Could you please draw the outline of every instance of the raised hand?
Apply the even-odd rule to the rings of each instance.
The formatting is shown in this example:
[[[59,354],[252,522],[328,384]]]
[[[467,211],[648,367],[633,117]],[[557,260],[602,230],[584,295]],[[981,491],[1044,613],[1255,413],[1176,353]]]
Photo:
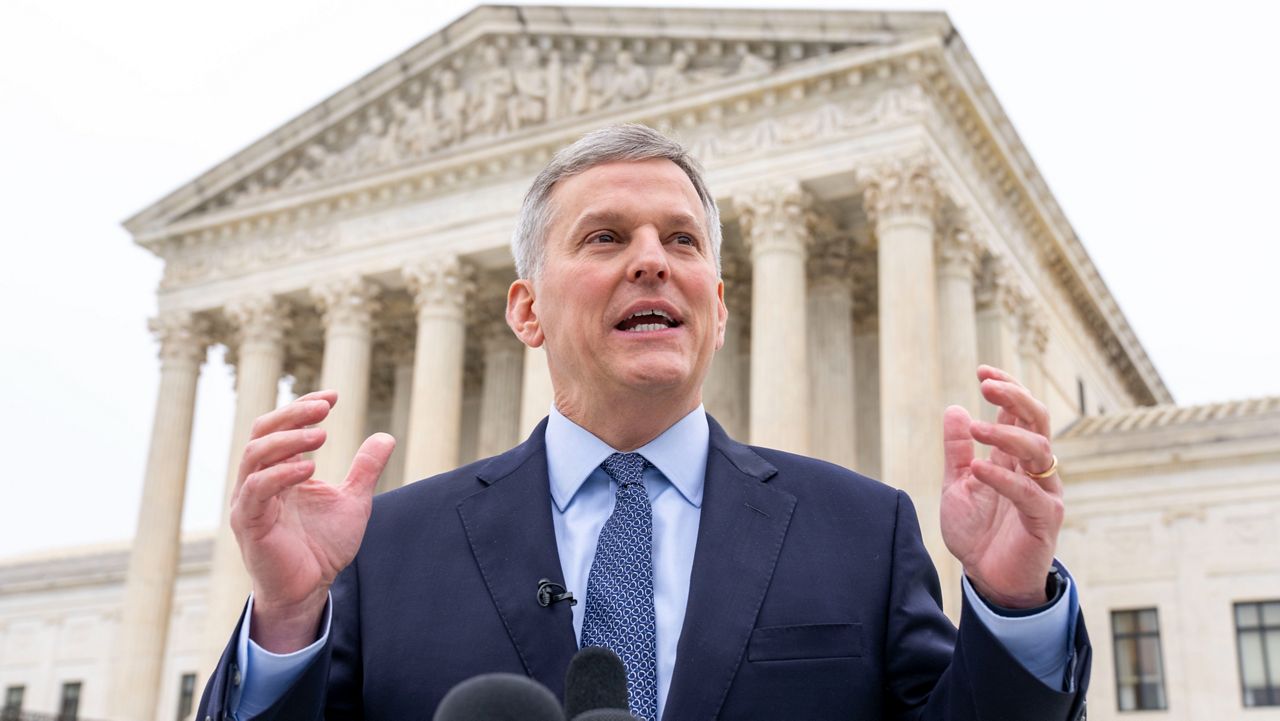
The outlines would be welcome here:
[[[972,419],[966,410],[958,406],[947,407],[944,417],[945,468],[941,510],[942,535],[949,550],[962,564],[976,590],[989,601],[1009,608],[1028,608],[1046,603],[1045,588],[1064,514],[1061,480],[1056,472],[1038,480],[1032,474],[1042,474],[1056,465],[1049,441],[1049,420],[1046,408],[1009,374],[987,365],[977,370],[983,398],[1000,408],[995,424]],[[989,460],[975,458],[973,440],[993,447]]]
[[[314,462],[300,455],[322,447],[327,433],[313,426],[324,419],[338,399],[335,391],[319,391],[302,397],[256,419],[242,459],[232,497],[230,522],[254,586],[254,607],[250,635],[263,649],[282,654],[303,648],[314,640],[329,588],[338,573],[350,563],[360,545],[370,513],[374,487],[396,444],[391,436],[380,432],[367,439],[358,450],[344,483],[336,486],[313,478]]]

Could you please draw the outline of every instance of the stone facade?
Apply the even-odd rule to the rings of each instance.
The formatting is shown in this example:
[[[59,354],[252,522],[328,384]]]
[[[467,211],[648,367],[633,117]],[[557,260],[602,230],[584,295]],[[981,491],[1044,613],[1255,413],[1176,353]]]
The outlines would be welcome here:
[[[681,139],[703,163],[724,215],[728,338],[706,383],[706,408],[740,439],[830,458],[910,491],[955,612],[960,571],[943,549],[936,522],[941,476],[940,416],[946,402],[978,406],[971,369],[980,361],[1018,373],[1045,400],[1059,429],[1085,415],[1172,403],[1167,391],[945,14],[484,6],[464,17],[127,221],[136,241],[166,261],[155,328],[161,344],[161,381],[139,533],[123,572],[90,588],[98,638],[94,682],[86,681],[83,714],[127,721],[172,718],[179,666],[203,677],[215,661],[249,587],[226,523],[203,545],[204,565],[179,562],[179,525],[196,376],[208,344],[224,344],[237,372],[237,408],[229,448],[235,459],[253,417],[272,405],[277,380],[291,378],[294,392],[335,387],[344,399],[326,423],[330,441],[317,458],[318,476],[334,482],[366,433],[387,429],[401,441],[382,491],[513,445],[547,412],[551,394],[544,352],[520,347],[500,325],[505,289],[515,275],[507,244],[522,193],[553,152],[594,127],[619,122],[643,122]],[[30,708],[45,701],[61,667],[30,628],[62,627],[32,601],[61,587],[1,587],[0,644],[0,683],[16,683],[31,672]],[[1099,656],[1107,654],[1105,623],[1095,629]]]
[[[1153,607],[1159,619],[1163,682],[1167,711],[1143,711],[1143,717],[1188,721],[1242,718],[1280,720],[1280,706],[1244,709],[1233,605],[1241,602],[1280,601],[1280,444],[1280,397],[1194,407],[1158,406],[1083,418],[1062,433],[1055,444],[1062,466],[1068,517],[1060,542],[1060,552],[1081,584],[1082,606],[1095,643],[1090,717],[1117,719],[1116,657],[1111,642],[1111,612]]]

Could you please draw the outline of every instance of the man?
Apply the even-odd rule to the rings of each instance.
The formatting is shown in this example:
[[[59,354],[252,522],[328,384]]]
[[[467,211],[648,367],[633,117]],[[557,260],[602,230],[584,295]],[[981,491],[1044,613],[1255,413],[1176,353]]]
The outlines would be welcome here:
[[[371,499],[395,440],[377,433],[360,448],[343,485],[312,480],[313,463],[301,456],[324,444],[320,423],[338,398],[331,390],[310,394],[257,420],[241,466],[230,518],[255,587],[248,609],[203,697],[200,718],[427,718],[449,687],[478,673],[505,671],[528,674],[560,694],[567,662],[581,644],[613,647],[626,662],[632,713],[641,718],[1069,719],[1080,716],[1088,676],[1089,646],[1070,585],[1052,561],[1064,509],[1043,406],[1004,372],[979,368],[982,395],[1001,408],[998,424],[981,423],[956,406],[945,413],[946,463],[941,519],[944,540],[964,566],[966,605],[958,633],[940,612],[937,576],[923,547],[913,507],[905,494],[829,463],[734,442],[702,411],[700,390],[713,354],[722,344],[727,315],[719,273],[719,214],[694,162],[678,145],[642,126],[618,126],[590,134],[554,157],[527,194],[512,244],[519,276],[508,292],[507,322],[525,344],[545,348],[555,391],[552,413],[521,446],[503,454]],[[539,604],[536,592],[543,577],[574,591],[580,603]],[[974,439],[994,447],[989,461],[974,459]]]

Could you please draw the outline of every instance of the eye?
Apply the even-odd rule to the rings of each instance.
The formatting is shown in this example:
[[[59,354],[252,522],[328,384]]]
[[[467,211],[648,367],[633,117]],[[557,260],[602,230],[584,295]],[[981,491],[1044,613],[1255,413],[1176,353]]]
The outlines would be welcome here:
[[[697,247],[698,243],[697,239],[690,235],[686,234],[677,234],[674,239],[677,244],[693,247]]]
[[[610,232],[602,232],[589,236],[587,239],[587,243],[597,243],[610,244],[618,242],[616,236]]]

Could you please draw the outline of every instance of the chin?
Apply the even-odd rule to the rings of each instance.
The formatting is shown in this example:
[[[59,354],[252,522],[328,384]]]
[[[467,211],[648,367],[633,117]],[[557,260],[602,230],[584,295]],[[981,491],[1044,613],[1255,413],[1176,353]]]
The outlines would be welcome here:
[[[655,391],[679,387],[688,383],[692,370],[687,362],[674,362],[670,359],[651,359],[650,362],[637,363],[625,369],[621,375],[629,386]]]

